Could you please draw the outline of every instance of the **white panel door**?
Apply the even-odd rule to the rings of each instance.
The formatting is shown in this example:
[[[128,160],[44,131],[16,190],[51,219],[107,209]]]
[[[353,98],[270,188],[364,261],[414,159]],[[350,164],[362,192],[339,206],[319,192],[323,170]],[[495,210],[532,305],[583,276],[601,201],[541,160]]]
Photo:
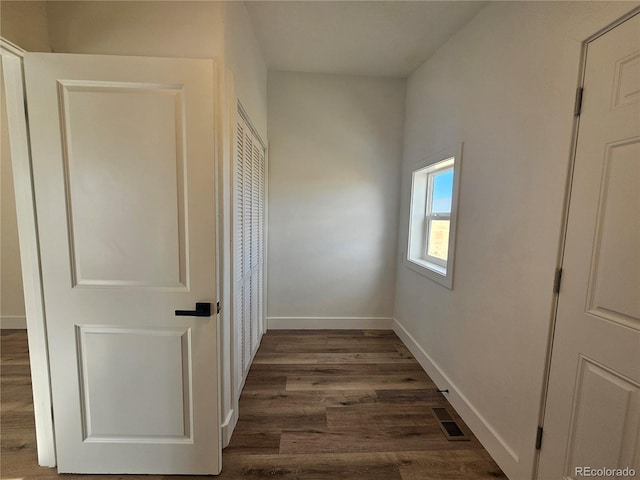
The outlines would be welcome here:
[[[218,474],[221,467],[219,415],[217,324],[214,316],[176,316],[175,310],[193,310],[196,302],[215,304],[214,62],[202,60],[47,54],[28,54],[25,59],[26,87],[51,372],[56,445],[59,472],[110,473]]]
[[[567,231],[562,284],[559,300],[539,472],[539,480],[571,479],[589,476],[599,478],[624,478],[624,468],[633,469],[640,476],[640,14],[588,44],[584,83],[584,101],[580,122]]]

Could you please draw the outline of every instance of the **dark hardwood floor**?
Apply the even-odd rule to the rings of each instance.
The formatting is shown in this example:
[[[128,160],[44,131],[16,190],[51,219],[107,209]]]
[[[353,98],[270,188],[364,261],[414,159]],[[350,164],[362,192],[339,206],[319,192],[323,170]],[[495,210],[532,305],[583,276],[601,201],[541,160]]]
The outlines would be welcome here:
[[[265,336],[249,373],[240,401],[240,418],[229,445],[223,452],[223,471],[219,479],[377,480],[469,480],[507,478],[459,418],[393,331],[322,331],[271,331]],[[37,467],[33,413],[26,335],[24,331],[4,330],[1,336],[0,356],[1,376],[1,440],[0,475],[5,479],[48,478],[90,479],[141,478],[149,480],[181,477],[135,476],[57,475],[55,469]],[[429,407],[446,407],[470,437],[470,441],[447,441]]]

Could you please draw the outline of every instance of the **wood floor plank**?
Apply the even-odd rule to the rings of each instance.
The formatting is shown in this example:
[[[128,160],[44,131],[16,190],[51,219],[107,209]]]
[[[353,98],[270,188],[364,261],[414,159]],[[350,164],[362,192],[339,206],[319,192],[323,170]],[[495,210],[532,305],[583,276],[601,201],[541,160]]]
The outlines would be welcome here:
[[[391,404],[398,404],[402,405],[407,404],[427,404],[431,405],[434,403],[445,405],[449,405],[447,401],[441,393],[437,391],[436,387],[433,388],[408,390],[404,389],[376,389],[376,395],[380,403]]]
[[[403,480],[491,480],[507,478],[485,451],[470,452],[462,450],[449,452],[447,456],[443,456],[427,458],[417,458],[400,466],[400,472]]]
[[[244,391],[250,392],[261,391],[280,391],[285,390],[287,381],[287,375],[277,375],[279,376],[267,377],[255,376],[247,377],[244,388]]]
[[[262,432],[258,433],[244,433],[234,432],[231,440],[228,446],[224,449],[224,453],[228,456],[235,455],[249,455],[270,454],[279,453],[280,440],[281,434],[266,433]]]
[[[398,352],[396,348],[396,351],[370,353],[366,352],[352,353],[279,353],[268,352],[256,356],[253,364],[310,364],[323,363],[328,364],[343,363],[347,364],[352,363],[415,363],[415,359],[409,354]]]
[[[310,329],[306,330],[294,329],[281,329],[275,330],[275,329],[268,332],[269,337],[298,336],[304,336],[316,338],[320,338],[334,335],[341,336],[363,336],[370,330],[352,330],[330,329]],[[386,332],[393,333],[393,332],[386,331]]]
[[[399,375],[395,374],[377,375],[364,375],[360,376],[352,375],[295,375],[287,377],[286,388],[287,391],[313,390],[337,390],[396,389],[400,390],[407,389],[420,389],[431,388],[435,386],[431,379],[424,374],[420,374]]]
[[[238,479],[259,479],[276,478],[286,480],[401,480],[398,463],[393,456],[375,453],[348,455],[260,455],[241,457],[234,457],[234,462],[223,467],[222,475],[218,478],[223,480]]]
[[[438,423],[428,406],[417,406],[411,405],[401,406],[391,409],[387,405],[373,404],[371,405],[361,405],[346,407],[330,407],[326,409],[326,422],[331,431],[341,430],[374,429],[381,427],[406,426],[431,426],[439,429]]]
[[[1,353],[2,359],[2,366],[17,365],[29,365],[29,358],[28,353],[9,353],[4,351],[4,348]]]
[[[286,412],[275,414],[269,411],[250,414],[244,411],[237,424],[234,433],[245,434],[255,434],[259,433],[274,434],[279,434],[285,430],[297,429],[304,430],[318,430],[327,428],[327,418],[324,411],[307,414],[300,414],[290,410]]]
[[[330,429],[322,431],[283,431],[281,435],[280,448],[280,453],[286,454],[305,453],[376,452],[417,451],[454,450],[459,449],[467,450],[473,448],[480,449],[480,445],[469,442],[442,442],[442,432],[435,426],[402,426],[387,428],[383,427],[371,428],[361,431],[354,429],[342,431],[334,431]]]
[[[353,405],[360,405],[375,404],[378,400],[374,390],[357,390],[353,391],[337,391],[265,392],[243,392],[239,404],[241,415],[265,413],[273,414],[294,413],[299,415],[324,414],[327,407],[339,407]]]
[[[0,392],[1,412],[3,413],[11,411],[26,411],[33,412],[33,404],[31,384],[24,381],[24,384],[16,385],[2,385]]]
[[[28,346],[26,342],[22,341],[19,331],[12,330],[10,334],[6,334],[2,336],[2,354],[27,355],[28,353]]]
[[[422,474],[422,477],[412,477],[411,479],[477,480],[506,478],[484,452],[448,451],[422,452],[389,452],[275,455],[257,455],[249,458],[236,456],[234,465],[223,468],[221,479],[266,478],[328,480],[375,480],[398,479],[397,470],[408,472]],[[188,480],[194,477],[184,477],[184,480]]]
[[[303,364],[276,364],[272,365],[264,364],[254,364],[251,368],[248,377],[257,376],[268,377],[284,375],[311,375],[315,374],[326,375],[348,375],[393,374],[424,374],[422,369],[416,362],[409,362],[405,363],[325,363]]]
[[[312,353],[316,352],[321,353],[370,353],[397,352],[398,346],[392,343],[386,342],[382,342],[376,345],[363,344],[359,342],[355,342],[351,345],[346,343],[342,344],[321,344],[311,343],[307,344],[291,343],[284,343],[278,344],[275,350],[280,353]]]

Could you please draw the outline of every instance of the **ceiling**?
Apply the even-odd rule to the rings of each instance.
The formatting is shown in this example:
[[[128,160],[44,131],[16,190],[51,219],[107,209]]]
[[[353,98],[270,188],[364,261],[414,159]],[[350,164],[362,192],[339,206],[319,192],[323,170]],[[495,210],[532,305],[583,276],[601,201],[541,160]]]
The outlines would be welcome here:
[[[479,1],[390,1],[251,1],[245,2],[269,69],[321,73],[380,76],[406,77],[428,58],[453,34],[471,19],[487,3]]]

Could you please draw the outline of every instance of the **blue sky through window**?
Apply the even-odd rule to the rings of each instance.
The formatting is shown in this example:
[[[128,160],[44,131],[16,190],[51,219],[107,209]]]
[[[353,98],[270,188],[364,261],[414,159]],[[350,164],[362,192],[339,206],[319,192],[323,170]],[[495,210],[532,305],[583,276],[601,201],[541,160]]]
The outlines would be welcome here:
[[[433,190],[432,213],[450,213],[452,200],[454,171],[453,170],[439,174],[433,176]]]

